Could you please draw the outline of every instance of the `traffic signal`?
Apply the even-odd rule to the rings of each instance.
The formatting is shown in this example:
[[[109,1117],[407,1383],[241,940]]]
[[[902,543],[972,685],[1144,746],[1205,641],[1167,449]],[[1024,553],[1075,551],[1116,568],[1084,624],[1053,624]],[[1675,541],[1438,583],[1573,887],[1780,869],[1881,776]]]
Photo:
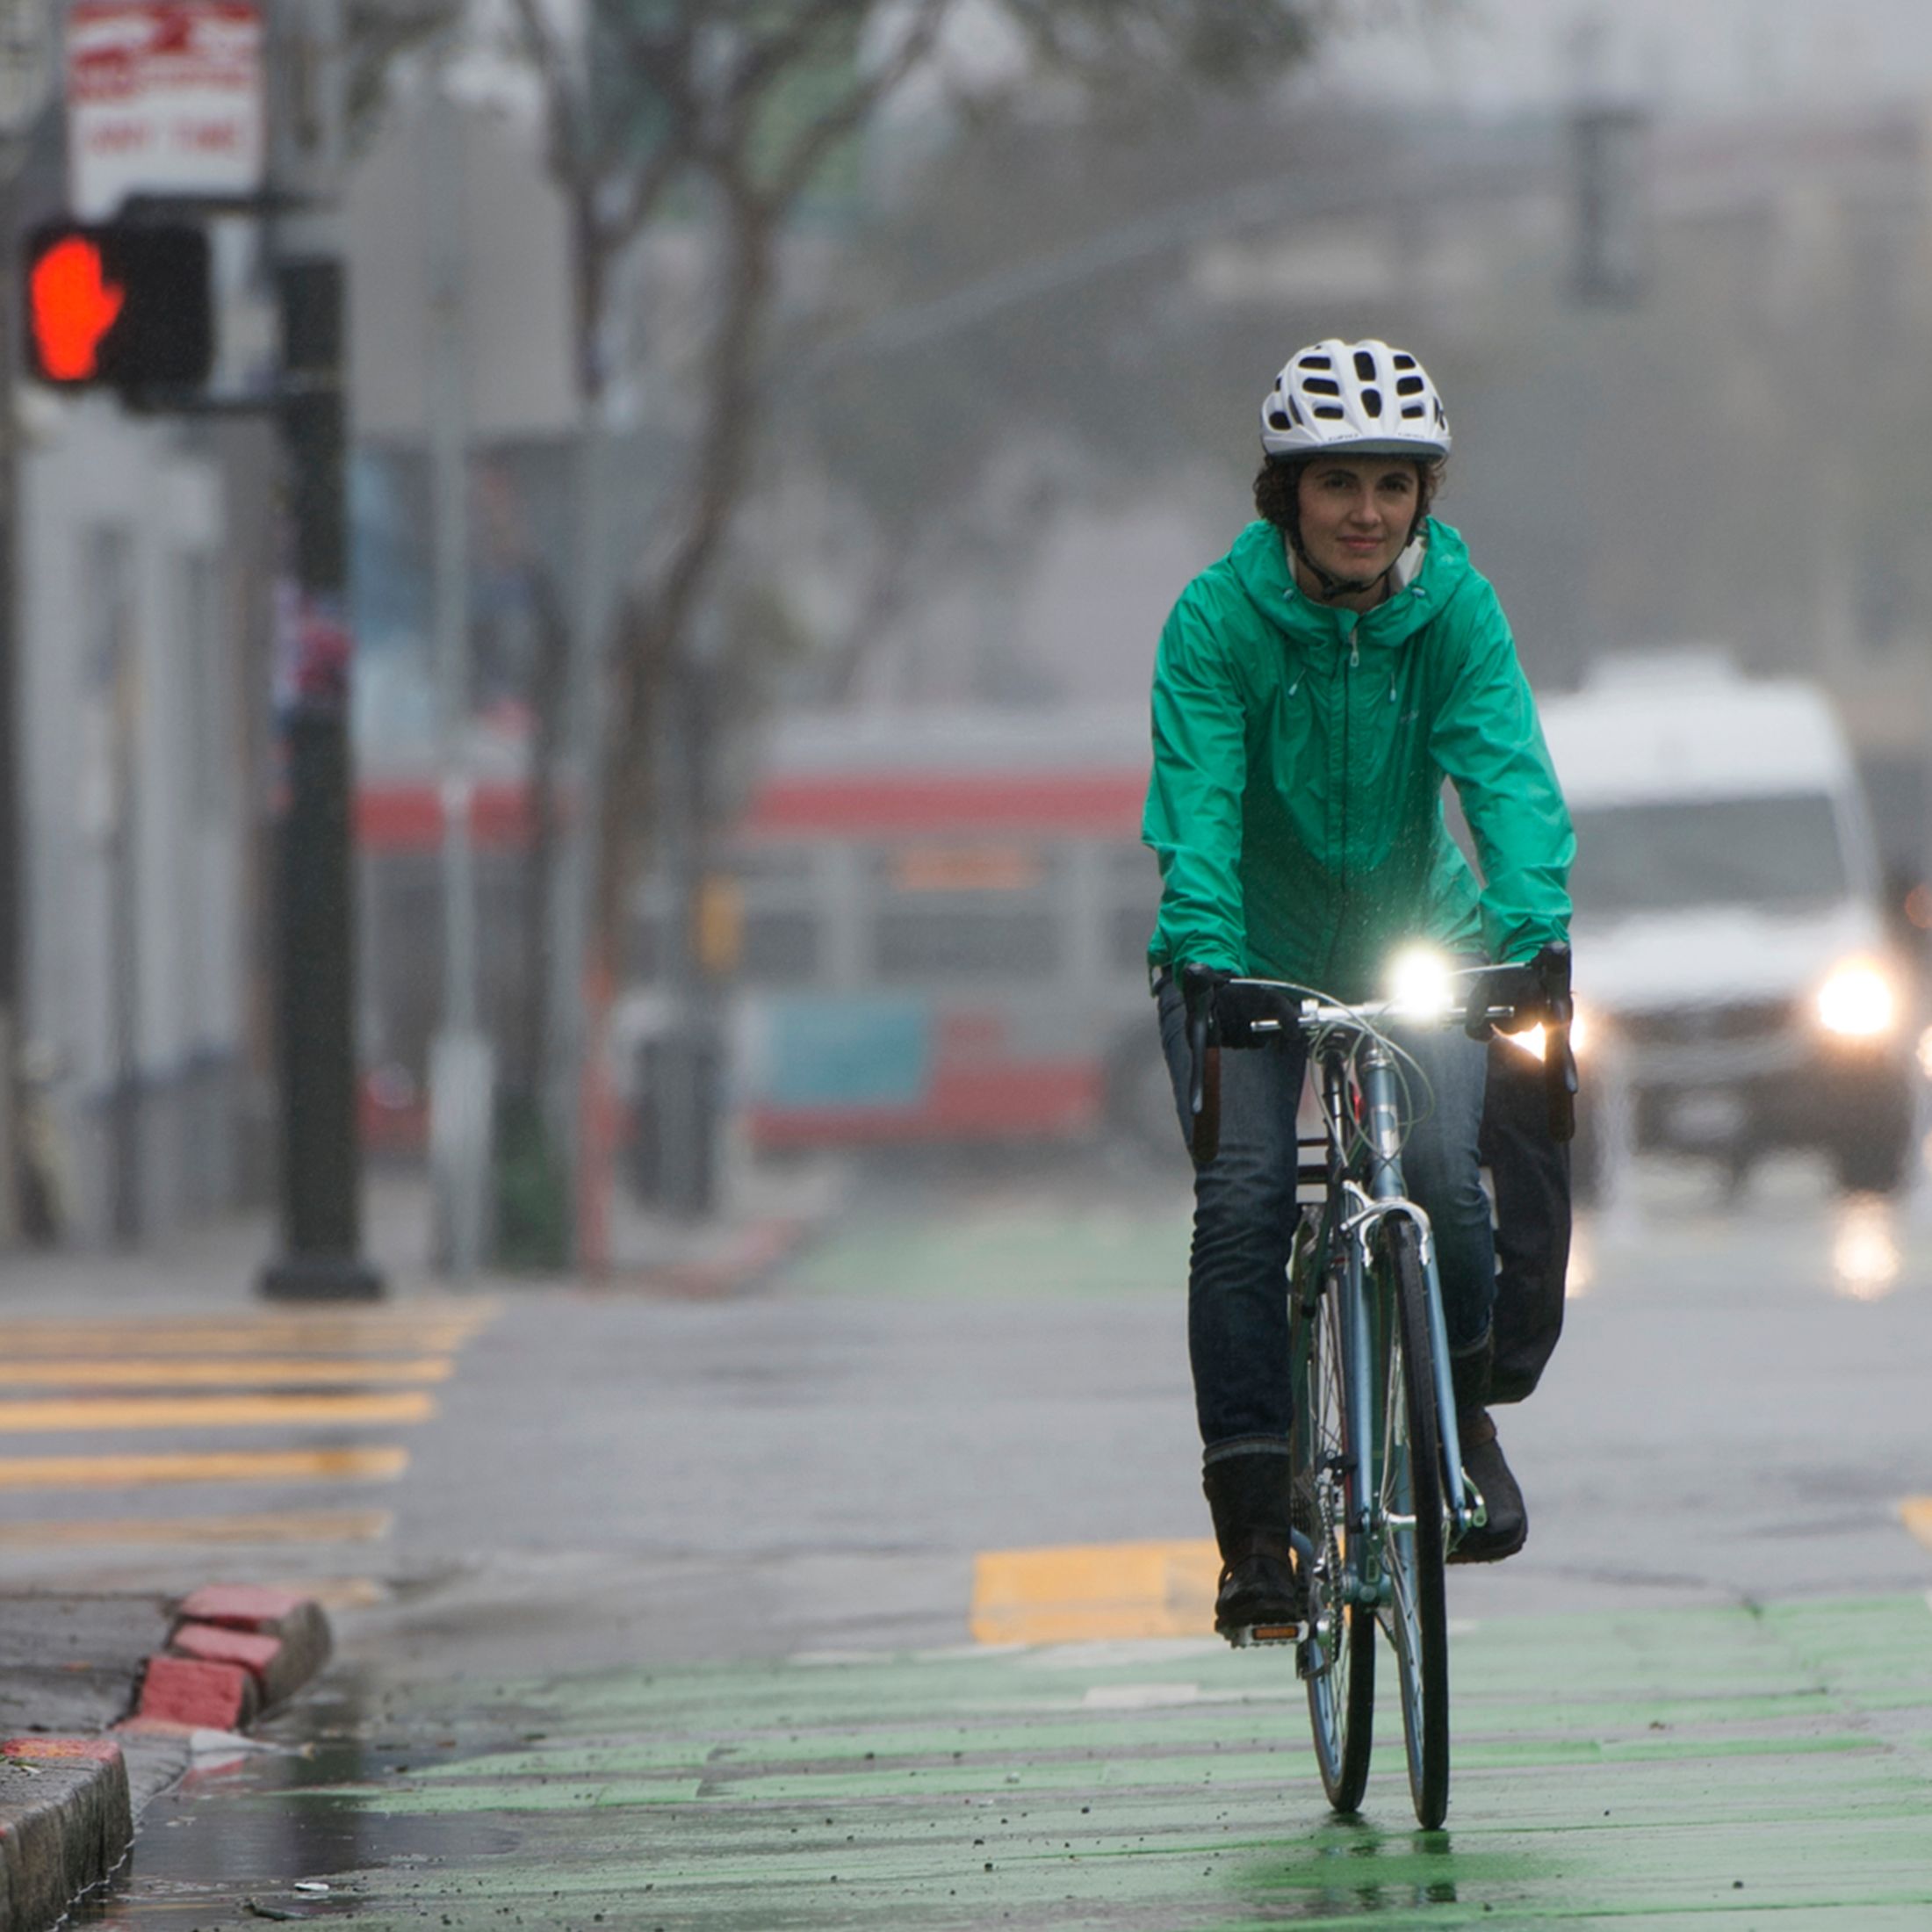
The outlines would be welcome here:
[[[214,350],[209,243],[203,229],[187,223],[116,223],[92,226],[63,222],[41,226],[29,237],[24,278],[28,364],[40,381],[65,389],[109,386],[128,397],[198,389],[208,379]]]

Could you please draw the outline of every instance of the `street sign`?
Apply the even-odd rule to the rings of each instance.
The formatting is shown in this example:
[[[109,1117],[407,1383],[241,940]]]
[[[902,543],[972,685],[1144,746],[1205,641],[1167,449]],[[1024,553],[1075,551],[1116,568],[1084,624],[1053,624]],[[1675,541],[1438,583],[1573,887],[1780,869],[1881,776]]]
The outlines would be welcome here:
[[[111,386],[136,399],[195,390],[207,379],[213,352],[209,247],[203,231],[189,224],[85,226],[57,222],[40,228],[29,239],[24,268],[28,366],[39,379],[61,388]]]
[[[29,130],[45,105],[52,76],[54,32],[52,15],[54,0],[0,0],[0,139],[16,139]]]
[[[264,149],[263,19],[257,0],[75,0],[68,18],[66,54],[70,204],[83,220],[111,217],[133,195],[231,198],[255,193],[262,184]]]

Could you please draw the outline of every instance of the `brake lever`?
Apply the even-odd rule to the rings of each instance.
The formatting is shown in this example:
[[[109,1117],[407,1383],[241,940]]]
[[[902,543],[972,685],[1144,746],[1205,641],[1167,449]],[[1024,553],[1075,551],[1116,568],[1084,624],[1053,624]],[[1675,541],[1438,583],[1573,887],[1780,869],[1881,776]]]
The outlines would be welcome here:
[[[1187,1016],[1190,1057],[1189,1112],[1190,1124],[1189,1150],[1196,1167],[1210,1164],[1218,1153],[1220,1062],[1219,1049],[1210,1043],[1210,1009],[1205,1001]]]
[[[1548,1131],[1554,1143],[1567,1143],[1574,1139],[1578,1071],[1569,1034],[1574,1009],[1570,986],[1571,955],[1568,945],[1546,945],[1536,956],[1536,969],[1543,980],[1548,1015],[1544,1062]]]

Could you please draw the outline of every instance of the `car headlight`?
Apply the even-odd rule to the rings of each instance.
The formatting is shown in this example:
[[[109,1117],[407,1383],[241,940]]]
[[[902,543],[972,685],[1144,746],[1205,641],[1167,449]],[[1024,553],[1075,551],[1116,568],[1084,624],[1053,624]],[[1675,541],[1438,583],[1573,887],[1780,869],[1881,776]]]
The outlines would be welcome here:
[[[1855,959],[1842,962],[1826,980],[1817,994],[1817,1015],[1826,1031],[1846,1039],[1873,1039],[1890,1034],[1899,1022],[1899,999],[1892,981],[1881,965],[1871,960]]]
[[[1417,946],[1396,955],[1389,965],[1388,981],[1390,1002],[1402,1016],[1417,1020],[1440,1019],[1459,1005],[1454,977],[1447,958],[1432,949]]]

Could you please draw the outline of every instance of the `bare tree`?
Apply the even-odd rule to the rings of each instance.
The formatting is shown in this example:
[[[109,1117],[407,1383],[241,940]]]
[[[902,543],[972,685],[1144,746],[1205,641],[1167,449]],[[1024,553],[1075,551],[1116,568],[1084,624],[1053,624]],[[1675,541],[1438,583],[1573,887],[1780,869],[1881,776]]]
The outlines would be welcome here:
[[[703,838],[721,714],[758,682],[751,659],[773,649],[774,627],[714,619],[714,580],[751,479],[753,426],[769,413],[758,407],[787,240],[804,200],[889,97],[941,51],[943,32],[969,0],[508,0],[544,100],[548,166],[568,209],[573,281],[575,381],[587,421],[596,420],[617,371],[607,364],[616,291],[628,256],[650,234],[697,222],[710,257],[709,309],[689,392],[689,435],[653,496],[648,546],[641,530],[610,533],[629,559],[612,639],[592,638],[602,738],[591,937],[593,984],[622,970],[624,906],[654,833],[669,825],[659,858],[684,913],[673,923],[685,935],[700,875],[693,844]],[[1188,76],[1194,83],[1262,83],[1300,57],[1332,0],[970,0],[1004,11],[1025,61],[1110,104]],[[559,774],[538,769],[535,788],[552,791]],[[539,741],[560,752],[565,734],[551,728]],[[658,753],[674,746],[667,783]],[[681,957],[671,970],[688,984]]]
[[[616,940],[618,907],[653,812],[652,735],[656,709],[688,664],[695,624],[747,484],[750,432],[784,234],[819,172],[907,77],[930,60],[961,0],[584,0],[580,38],[568,39],[544,0],[513,0],[527,50],[543,81],[547,103],[549,163],[571,210],[579,392],[595,408],[612,377],[602,358],[614,274],[625,252],[672,207],[699,198],[717,258],[716,291],[688,459],[665,494],[645,572],[627,586],[611,671],[597,927],[607,951]],[[1127,81],[1185,75],[1211,83],[1266,80],[1306,52],[1326,0],[999,0],[1006,17],[1041,67],[1115,91]]]

